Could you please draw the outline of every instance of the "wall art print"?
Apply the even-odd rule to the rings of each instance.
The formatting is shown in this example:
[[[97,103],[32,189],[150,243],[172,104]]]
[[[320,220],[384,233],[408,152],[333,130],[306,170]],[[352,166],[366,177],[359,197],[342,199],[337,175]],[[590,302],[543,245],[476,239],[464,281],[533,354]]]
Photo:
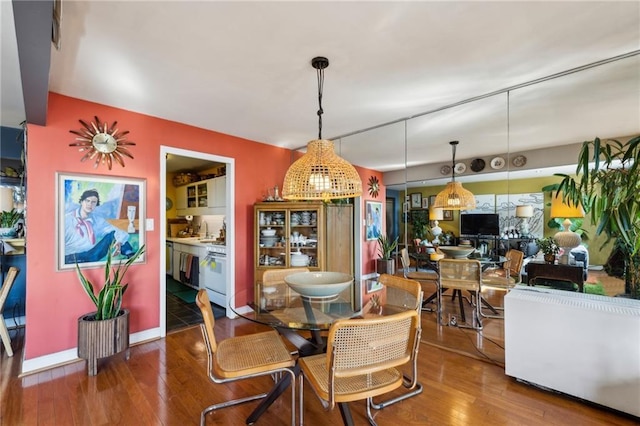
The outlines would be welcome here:
[[[366,240],[376,240],[382,233],[382,202],[366,201],[365,204],[365,208]]]
[[[146,193],[145,188],[146,181],[142,179],[125,178],[100,175],[82,175],[58,173],[56,181],[56,221],[57,225],[56,240],[57,263],[59,270],[74,269],[77,262],[81,268],[101,266],[106,262],[106,256],[111,243],[115,242],[114,260],[126,260],[144,244],[144,226]],[[144,262],[145,255],[139,257],[134,263]]]

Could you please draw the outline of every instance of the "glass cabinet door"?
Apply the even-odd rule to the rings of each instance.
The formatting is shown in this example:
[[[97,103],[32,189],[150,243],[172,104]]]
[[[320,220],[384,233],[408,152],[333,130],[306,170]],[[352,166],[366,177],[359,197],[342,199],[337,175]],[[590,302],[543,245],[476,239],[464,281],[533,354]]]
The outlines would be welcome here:
[[[290,228],[289,243],[291,255],[290,256],[290,267],[308,267],[313,268],[319,266],[318,251],[318,245],[319,241],[318,230],[318,215],[319,213],[317,209],[310,209],[303,208],[299,209],[293,209],[289,210],[289,224]]]
[[[268,267],[272,266],[281,268],[288,267],[288,258],[287,237],[288,233],[287,218],[287,211],[283,209],[275,209],[266,208],[256,210],[257,215],[256,220],[257,228],[256,237],[258,241],[257,254],[257,266],[262,267]]]

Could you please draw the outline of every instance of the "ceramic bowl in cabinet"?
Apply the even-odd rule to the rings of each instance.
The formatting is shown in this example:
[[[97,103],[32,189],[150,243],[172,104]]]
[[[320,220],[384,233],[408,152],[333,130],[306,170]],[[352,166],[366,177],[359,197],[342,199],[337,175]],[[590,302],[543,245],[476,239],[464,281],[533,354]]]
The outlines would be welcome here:
[[[267,228],[268,229],[263,229],[261,232],[262,235],[266,237],[273,236],[275,236],[276,232],[276,230],[275,229]]]
[[[277,242],[278,242],[279,238],[280,237],[274,236],[270,236],[272,237],[261,237],[260,240],[260,244],[264,244],[265,247],[274,247]]]
[[[321,271],[319,272],[302,272],[289,275],[283,278],[289,287],[300,295],[312,298],[327,298],[336,296],[341,292],[353,284],[353,276],[338,272],[333,272]]]
[[[309,264],[309,256],[298,251],[299,252],[292,253],[291,256],[291,261],[290,259],[291,266],[297,267],[301,267],[308,266]]]

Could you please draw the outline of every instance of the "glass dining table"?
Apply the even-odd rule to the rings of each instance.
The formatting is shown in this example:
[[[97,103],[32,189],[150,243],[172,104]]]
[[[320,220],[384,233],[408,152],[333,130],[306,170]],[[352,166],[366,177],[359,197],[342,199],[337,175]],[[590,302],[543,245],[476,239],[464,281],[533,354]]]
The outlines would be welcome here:
[[[248,320],[272,327],[277,330],[297,348],[301,357],[324,352],[326,342],[322,336],[323,332],[328,331],[332,323],[340,319],[364,317],[372,314],[370,305],[358,306],[355,289],[353,285],[340,293],[332,296],[321,298],[306,297],[295,292],[285,284],[261,286],[252,299],[258,300],[237,308],[235,302],[239,295],[234,295],[230,300],[231,310],[237,315]],[[413,303],[411,295],[397,288],[378,285],[376,278],[357,280],[360,289],[369,289],[378,293],[382,308],[380,315],[387,315],[405,310]],[[245,293],[242,300],[250,300]]]
[[[417,304],[414,296],[400,289],[393,287],[385,287],[377,282],[377,278],[354,281],[362,289],[368,289],[370,293],[375,292],[380,303],[376,306],[370,302],[358,307],[355,289],[353,285],[337,295],[323,298],[311,298],[300,295],[284,284],[261,286],[252,298],[248,298],[246,291],[233,295],[230,300],[231,311],[242,318],[274,328],[297,348],[300,357],[326,352],[326,333],[334,322],[341,319],[369,317],[373,315],[389,315],[415,308]],[[260,416],[284,391],[288,385],[288,375],[277,383],[250,416],[246,419],[247,425],[255,422]],[[338,404],[342,414],[350,418],[348,404]],[[250,302],[242,306],[236,306],[236,300],[251,300],[256,298],[256,302]]]

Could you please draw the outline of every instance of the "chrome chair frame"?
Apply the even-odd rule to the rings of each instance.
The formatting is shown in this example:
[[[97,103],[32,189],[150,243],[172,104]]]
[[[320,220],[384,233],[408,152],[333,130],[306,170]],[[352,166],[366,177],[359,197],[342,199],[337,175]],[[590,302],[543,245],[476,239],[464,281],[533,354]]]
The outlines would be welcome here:
[[[413,354],[411,362],[411,376],[403,375],[403,386],[409,391],[396,397],[375,403],[372,398],[370,406],[374,409],[379,410],[385,407],[406,399],[423,393],[423,385],[418,382],[417,361],[419,347],[419,343]],[[380,276],[379,281],[385,286],[399,288],[414,296],[416,300],[416,304],[414,308],[418,313],[418,317],[420,328],[417,340],[420,341],[421,327],[421,319],[420,314],[423,296],[422,287],[418,281],[385,274]]]
[[[367,418],[371,426],[377,426],[371,411],[372,398],[403,386],[403,374],[396,368],[411,362],[411,356],[417,352],[420,338],[420,325],[418,312],[412,309],[392,315],[373,318],[338,320],[331,327],[329,334],[329,349],[327,353],[298,359],[302,370],[299,379],[300,426],[304,424],[304,378],[308,380],[325,410],[332,409],[339,403],[345,425],[352,424],[347,403],[350,401],[365,400]],[[379,342],[356,337],[347,339],[341,336],[340,341],[353,342],[359,350],[366,344],[378,349],[369,357],[356,357],[352,348],[345,349],[345,344],[334,345],[337,335],[346,329],[369,328],[375,327],[384,330],[391,325],[402,328],[406,327],[407,336],[376,331],[376,335],[381,337]],[[400,343],[404,346],[403,354],[389,348],[397,348]],[[342,393],[336,392],[336,387],[349,388]],[[356,384],[342,382],[354,379]],[[376,383],[374,388],[369,387],[369,382]],[[320,391],[318,387],[326,387]],[[363,383],[368,384],[362,389]]]
[[[271,376],[277,384],[282,383],[284,379],[283,375],[287,373],[290,377],[291,391],[291,424],[294,426],[296,417],[296,395],[295,386],[297,369],[295,366],[295,361],[292,357],[290,365],[283,367],[266,369],[262,371],[240,375],[234,371],[235,376],[226,378],[216,376],[215,373],[214,349],[224,343],[226,339],[218,343],[211,340],[205,320],[200,326],[207,351],[207,373],[210,380],[215,383],[220,384],[263,376]],[[275,386],[271,391],[219,403],[213,404],[202,410],[200,417],[200,426],[206,425],[206,415],[214,411],[257,400],[267,398],[269,394],[275,391]],[[211,309],[210,305],[208,306],[200,306],[202,297],[208,302],[209,300],[205,290],[201,288],[196,299],[201,310]],[[275,330],[266,332],[258,333],[248,336],[256,336],[262,334],[273,333],[275,338],[281,339]],[[228,340],[241,338],[244,336],[232,337]],[[246,368],[247,370],[260,368],[259,366],[256,368]],[[210,317],[213,318],[212,312]]]
[[[468,326],[456,324],[457,327],[464,328],[469,328],[477,330],[482,330],[483,326],[482,322],[481,305],[481,293],[482,271],[481,263],[477,260],[461,259],[441,259],[439,262],[439,269],[440,269],[438,290],[438,310],[437,319],[439,325],[444,325],[442,319],[442,298],[444,291],[451,289],[454,290],[467,290],[471,295],[472,299],[470,302],[473,308],[473,314],[472,325]],[[467,279],[463,277],[448,276],[448,266],[459,268],[470,267],[472,270],[473,279]],[[460,310],[464,314],[464,308],[460,291],[459,300]],[[474,321],[476,325],[473,325]]]

